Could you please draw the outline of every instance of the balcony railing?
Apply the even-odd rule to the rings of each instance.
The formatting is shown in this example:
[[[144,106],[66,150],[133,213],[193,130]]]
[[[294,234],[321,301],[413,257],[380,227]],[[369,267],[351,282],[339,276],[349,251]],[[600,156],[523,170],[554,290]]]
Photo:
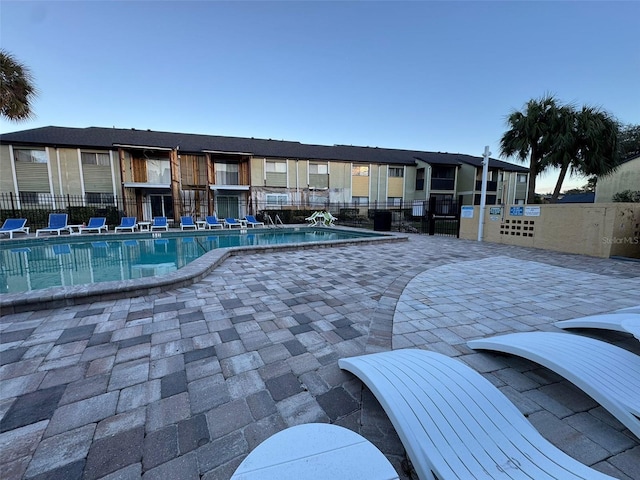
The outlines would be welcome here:
[[[442,190],[453,191],[455,188],[455,179],[435,178],[431,178],[431,190]]]
[[[497,191],[497,182],[495,181],[487,181],[487,191],[491,191],[493,192]],[[476,181],[475,188],[475,190],[480,191],[482,188],[482,182],[480,181]]]

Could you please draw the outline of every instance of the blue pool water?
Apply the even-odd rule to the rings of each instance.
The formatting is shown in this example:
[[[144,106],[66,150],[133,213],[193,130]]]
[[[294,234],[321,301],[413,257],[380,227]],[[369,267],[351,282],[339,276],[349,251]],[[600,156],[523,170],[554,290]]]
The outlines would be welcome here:
[[[374,236],[374,234],[331,229],[294,229],[275,231],[222,232],[218,234],[207,232],[198,232],[187,234],[174,233],[162,234],[160,238],[154,238],[150,235],[100,235],[22,240],[4,242],[0,247],[0,294],[24,292],[58,286],[70,286],[162,275],[175,271],[214,249],[241,246],[270,245],[331,241]]]

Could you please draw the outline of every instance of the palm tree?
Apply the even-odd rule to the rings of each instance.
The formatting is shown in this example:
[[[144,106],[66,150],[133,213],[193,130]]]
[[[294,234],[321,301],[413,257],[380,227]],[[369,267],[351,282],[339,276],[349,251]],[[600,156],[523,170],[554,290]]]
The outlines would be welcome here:
[[[564,180],[568,171],[573,174],[603,176],[608,174],[616,169],[619,163],[618,124],[609,114],[597,108],[589,106],[584,106],[578,111],[571,106],[563,106],[560,110],[559,120],[553,144],[553,151],[546,161],[547,165],[558,167],[560,172],[552,197],[552,203],[557,200]]]
[[[507,157],[516,156],[520,161],[525,162],[529,159],[529,181],[527,198],[529,203],[534,203],[535,195],[536,177],[550,165],[544,160],[552,152],[554,133],[560,118],[560,108],[555,96],[547,94],[541,98],[528,101],[522,111],[514,111],[507,116],[508,131],[504,133],[500,141],[500,154]]]
[[[0,50],[0,115],[5,118],[15,121],[25,120],[33,117],[31,103],[37,92],[33,83],[33,79],[31,73],[27,67],[22,64],[12,55],[4,50]]]

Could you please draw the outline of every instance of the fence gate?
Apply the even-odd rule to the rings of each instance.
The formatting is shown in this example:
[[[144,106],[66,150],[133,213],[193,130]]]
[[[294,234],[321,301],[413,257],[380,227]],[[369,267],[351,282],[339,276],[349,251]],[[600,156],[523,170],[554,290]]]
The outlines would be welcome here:
[[[462,201],[462,196],[456,201],[452,198],[441,198],[431,197],[428,202],[425,202],[425,210],[422,219],[422,233],[427,233],[430,235],[439,235],[459,237],[460,225],[460,216]]]

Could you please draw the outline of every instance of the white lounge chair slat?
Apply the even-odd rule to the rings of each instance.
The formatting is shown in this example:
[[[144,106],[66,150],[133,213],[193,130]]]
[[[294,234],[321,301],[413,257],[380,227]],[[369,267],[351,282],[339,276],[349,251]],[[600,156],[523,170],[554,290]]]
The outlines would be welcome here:
[[[510,469],[519,452],[511,446],[509,438],[504,437],[504,428],[511,428],[509,422],[505,422],[501,413],[492,408],[492,398],[489,404],[489,413],[476,402],[473,395],[482,393],[472,389],[460,388],[459,384],[451,384],[430,392],[430,398],[426,399],[410,393],[414,398],[408,403],[424,431],[431,432],[433,443],[440,446],[442,458],[446,463],[446,468],[461,478],[495,478],[495,473],[486,470],[485,465],[502,465],[501,469]],[[397,385],[401,385],[410,392],[420,392],[423,385],[439,381],[436,377],[456,375],[443,365],[430,364],[426,370],[419,362],[395,362],[396,368],[407,382],[403,382],[399,377],[394,380]],[[516,478],[529,479],[533,477],[520,470],[516,470],[507,478]],[[487,449],[494,441],[498,444],[502,443],[503,448]],[[457,452],[455,451],[462,442],[469,448]],[[540,473],[537,464],[530,464],[528,468]],[[422,431],[414,429],[414,442]],[[396,397],[396,402],[402,402],[401,398]]]
[[[625,308],[614,311],[613,313],[636,313],[640,314],[640,305],[635,305],[637,306],[629,307]]]
[[[357,375],[372,391],[385,410],[400,437],[421,480],[476,479],[600,479],[610,478],[578,462],[562,452],[542,437],[515,406],[495,387],[478,373],[456,360],[437,353],[422,350],[406,349],[338,360],[339,366]]]
[[[334,425],[313,423],[290,427],[270,437],[253,450],[238,467],[230,480],[335,480],[339,479],[360,480],[395,480],[399,478],[396,471],[383,454],[371,443],[353,431]]]
[[[556,322],[553,324],[562,329],[585,328],[609,330],[630,333],[623,327],[622,323],[627,320],[640,320],[640,308],[639,313],[635,313],[629,309],[624,309],[627,311],[619,311],[612,313],[589,316]]]
[[[640,419],[636,416],[640,410],[640,356],[605,342],[582,336],[563,333],[543,332],[528,332],[511,334],[468,342],[469,348],[478,349],[493,350],[520,356],[540,364],[561,375],[583,390],[606,409],[640,439]]]

